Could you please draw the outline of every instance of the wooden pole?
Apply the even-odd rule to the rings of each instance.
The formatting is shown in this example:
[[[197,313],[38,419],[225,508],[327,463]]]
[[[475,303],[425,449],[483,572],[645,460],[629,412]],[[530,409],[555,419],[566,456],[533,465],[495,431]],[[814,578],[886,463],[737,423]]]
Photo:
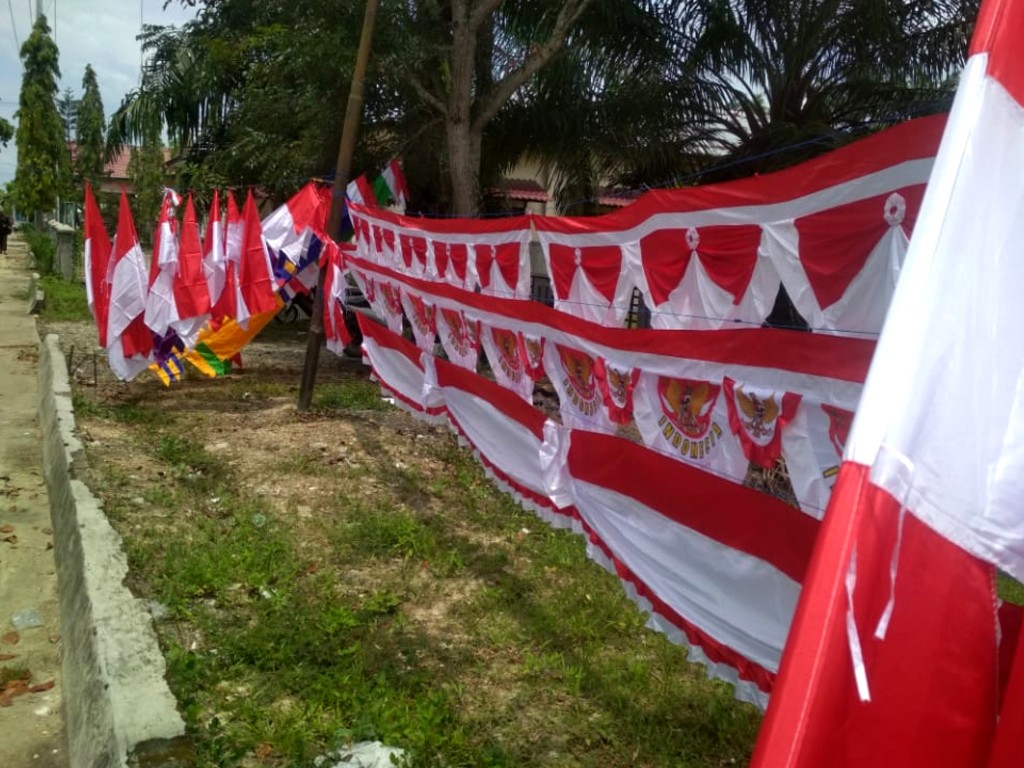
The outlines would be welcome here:
[[[378,4],[378,0],[367,0],[355,68],[353,74],[336,167],[327,230],[328,236],[339,239],[345,204],[344,196],[351,172],[350,168],[362,112],[363,90]],[[317,370],[320,350],[325,338],[323,322],[324,288],[326,269],[321,267],[308,333],[306,353],[299,393],[298,410],[305,413],[310,407]]]

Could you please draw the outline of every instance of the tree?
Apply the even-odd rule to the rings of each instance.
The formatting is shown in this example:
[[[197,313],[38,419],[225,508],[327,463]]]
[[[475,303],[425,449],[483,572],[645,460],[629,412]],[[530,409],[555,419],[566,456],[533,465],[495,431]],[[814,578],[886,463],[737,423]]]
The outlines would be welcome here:
[[[80,102],[75,98],[71,89],[66,87],[57,101],[57,108],[63,124],[66,142],[72,142],[75,136]]]
[[[0,118],[0,148],[5,148],[14,137],[14,128],[9,121],[1,117]]]
[[[151,121],[144,131],[141,146],[132,148],[128,168],[128,173],[134,185],[135,193],[132,199],[133,216],[138,228],[140,240],[147,245],[151,244],[159,215],[166,183],[165,159],[161,136],[161,124],[156,121]]]
[[[24,71],[17,114],[18,126],[16,133],[18,160],[14,182],[15,202],[21,210],[38,216],[54,208],[59,195],[65,193],[69,187],[69,155],[62,122],[56,106],[57,80],[60,76],[57,47],[50,36],[50,31],[45,16],[38,16],[31,34],[22,46],[20,54],[24,64]]]
[[[967,43],[979,0],[914,0],[899,3],[877,0],[716,0],[707,3],[693,58],[701,76],[718,94],[704,118],[720,139],[731,169],[719,178],[777,169],[831,149],[867,130],[949,108],[957,74],[965,61]]]
[[[77,144],[76,169],[78,175],[93,187],[98,188],[104,175],[105,155],[105,116],[95,71],[87,63],[82,82],[83,93],[78,109],[75,139]]]

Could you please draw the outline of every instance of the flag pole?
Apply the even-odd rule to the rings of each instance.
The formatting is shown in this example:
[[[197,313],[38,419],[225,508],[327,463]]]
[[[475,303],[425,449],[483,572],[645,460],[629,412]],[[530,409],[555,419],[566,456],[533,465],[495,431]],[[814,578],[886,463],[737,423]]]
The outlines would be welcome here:
[[[339,237],[345,205],[344,197],[362,111],[364,81],[370,52],[378,0],[367,0],[355,67],[353,75],[336,165],[327,230],[327,236],[334,238]],[[325,338],[323,321],[324,291],[326,267],[321,267],[309,327],[306,352],[299,393],[298,410],[305,413],[310,407],[317,370],[320,350]]]

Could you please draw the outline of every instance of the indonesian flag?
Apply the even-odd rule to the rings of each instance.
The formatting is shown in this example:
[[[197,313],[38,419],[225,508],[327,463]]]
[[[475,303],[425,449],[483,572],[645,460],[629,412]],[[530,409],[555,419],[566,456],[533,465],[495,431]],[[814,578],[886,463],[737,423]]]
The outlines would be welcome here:
[[[203,257],[196,215],[191,195],[187,198],[180,236],[177,269],[174,275],[173,288],[175,302],[179,318],[171,324],[187,346],[193,347],[199,332],[209,319],[211,304],[208,285],[203,270]]]
[[[214,189],[211,206],[203,243],[203,264],[208,286],[208,292],[213,305],[217,304],[225,285],[227,261],[223,232],[220,216],[219,191]]]
[[[241,253],[241,260],[238,275],[240,291],[249,314],[254,315],[275,310],[277,306],[277,298],[274,288],[273,273],[267,248],[262,236],[262,230],[252,191],[249,190],[242,215],[244,231]],[[239,323],[246,327],[240,318]]]
[[[215,325],[227,319],[236,321],[246,327],[250,314],[239,289],[238,280],[244,232],[243,221],[232,194],[229,190],[227,194],[226,223],[224,242],[225,262],[224,284],[220,295],[210,311]]]
[[[1024,752],[1024,651],[1009,624],[998,621],[993,564],[1024,580],[1024,344],[1019,340],[1024,323],[1024,251],[1024,64],[1018,40],[1024,31],[1024,1],[987,0],[981,8],[969,57],[845,451],[844,462],[816,545],[752,765],[767,768],[834,766],[1019,766]],[[999,681],[1007,676],[998,656],[1000,640],[1005,649],[1017,641],[1017,658],[1001,703]]]
[[[104,226],[100,212],[88,182],[85,187],[85,232],[84,253],[85,277],[88,305],[97,325],[100,346],[106,348],[108,310],[110,302],[110,285],[108,278],[112,245]]]
[[[147,292],[147,273],[145,261],[138,239],[125,192],[121,192],[118,223],[114,246],[114,257],[109,270],[110,296],[106,336],[109,365],[121,380],[131,380],[150,364],[153,350],[152,333],[144,323]]]
[[[178,259],[178,228],[174,210],[178,197],[170,190],[166,190],[164,196],[159,219],[153,242],[154,246],[149,276],[149,291],[147,297],[144,317],[146,325],[159,336],[165,335],[174,321],[179,317],[175,300],[173,285]]]

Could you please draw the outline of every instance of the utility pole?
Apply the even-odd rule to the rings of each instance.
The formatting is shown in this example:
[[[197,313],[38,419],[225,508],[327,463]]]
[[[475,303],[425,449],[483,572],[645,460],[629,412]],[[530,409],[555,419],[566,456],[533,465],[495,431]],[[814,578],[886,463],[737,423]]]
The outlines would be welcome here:
[[[344,196],[351,173],[351,164],[362,111],[364,81],[370,52],[378,0],[367,0],[355,67],[353,75],[336,165],[327,230],[327,235],[335,240],[339,237],[345,205]],[[300,385],[299,398],[297,407],[300,412],[309,411],[317,372],[320,350],[325,338],[323,320],[325,269],[321,267],[308,332],[306,353]]]

